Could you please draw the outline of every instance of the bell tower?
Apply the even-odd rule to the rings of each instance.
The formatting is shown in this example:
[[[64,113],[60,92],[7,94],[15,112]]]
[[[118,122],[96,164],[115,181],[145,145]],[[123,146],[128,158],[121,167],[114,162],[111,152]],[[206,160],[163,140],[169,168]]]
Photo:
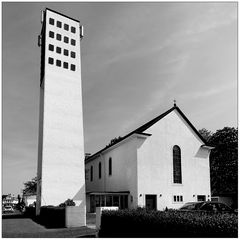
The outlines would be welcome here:
[[[81,217],[77,225],[82,226],[86,225],[85,177],[84,164],[84,149],[83,126],[82,99],[81,72],[81,55],[80,46],[83,30],[79,21],[54,11],[47,8],[42,13],[42,30],[38,40],[41,51],[40,97],[39,128],[38,167],[37,202],[37,214],[40,214],[40,207],[50,205],[57,206],[68,199],[72,199],[80,209]]]

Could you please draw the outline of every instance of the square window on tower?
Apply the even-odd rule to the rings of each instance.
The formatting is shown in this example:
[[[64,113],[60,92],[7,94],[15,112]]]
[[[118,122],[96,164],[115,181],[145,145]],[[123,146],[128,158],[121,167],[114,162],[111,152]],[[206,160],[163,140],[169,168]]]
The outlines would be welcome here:
[[[49,24],[54,25],[54,19],[50,18],[49,19]]]
[[[71,32],[74,33],[76,32],[76,28],[75,27],[71,27]]]
[[[54,32],[50,31],[49,32],[49,37],[54,38]]]
[[[65,62],[64,61],[63,66],[65,69],[68,69],[68,64],[69,63]]]
[[[61,54],[61,48],[59,47],[57,47],[56,50],[57,53]]]
[[[71,64],[71,70],[74,71],[75,71],[76,67],[74,64]]]
[[[73,39],[71,39],[71,45],[75,46],[76,45],[76,41]]]
[[[77,57],[76,56],[75,52],[71,51],[71,57],[73,58]]]
[[[49,45],[49,49],[50,51],[54,51],[54,45],[50,44]]]
[[[61,61],[60,60],[56,60],[56,65],[59,67],[61,67]]]
[[[64,24],[64,30],[68,31],[69,29],[69,25],[68,24]]]
[[[64,42],[67,43],[69,42],[69,38],[65,36],[64,37]]]
[[[67,56],[69,55],[69,53],[67,49],[64,49],[64,55]]]
[[[59,34],[58,33],[56,37],[57,39],[57,40],[61,41],[61,35]]]
[[[62,27],[62,23],[59,21],[57,21],[57,27],[60,28]]]
[[[48,59],[48,63],[51,64],[55,63],[54,62],[54,59],[50,57]]]

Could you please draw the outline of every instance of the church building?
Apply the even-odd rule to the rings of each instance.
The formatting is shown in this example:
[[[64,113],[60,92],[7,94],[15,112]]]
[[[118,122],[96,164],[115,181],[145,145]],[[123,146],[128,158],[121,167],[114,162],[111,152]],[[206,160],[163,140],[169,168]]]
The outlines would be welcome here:
[[[117,206],[121,209],[128,208],[144,207],[151,209],[164,210],[166,207],[176,209],[182,206],[184,203],[194,201],[207,201],[211,199],[209,157],[212,147],[208,146],[206,142],[176,104],[172,108],[121,138],[116,142],[106,147],[94,154],[87,157],[85,161],[86,195],[87,212],[95,212],[97,206]]]

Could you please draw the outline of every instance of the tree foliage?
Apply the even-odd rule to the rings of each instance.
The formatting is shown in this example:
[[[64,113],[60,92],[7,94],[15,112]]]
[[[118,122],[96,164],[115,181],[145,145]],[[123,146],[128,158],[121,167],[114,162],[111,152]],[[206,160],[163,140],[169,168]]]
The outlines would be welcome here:
[[[109,144],[105,146],[107,147],[111,146],[120,141],[122,138],[120,135],[118,138],[116,137],[112,139],[111,140]]]
[[[212,195],[227,194],[233,194],[237,195],[238,186],[238,128],[224,127],[224,128],[213,133],[205,129],[198,130],[202,136],[208,143],[210,145],[216,147],[211,151],[210,158],[210,165],[211,185]]]
[[[205,141],[208,142],[210,139],[213,133],[212,132],[207,130],[208,129],[202,128],[204,129],[200,129],[199,132]]]
[[[211,151],[210,158],[210,163],[211,183],[212,195],[216,195],[224,193],[228,193],[230,194],[237,193],[238,177],[238,129],[227,127],[222,128],[224,129],[218,130],[213,134],[208,141],[208,143],[216,148]]]
[[[37,190],[37,177],[33,177],[35,178],[32,178],[32,180],[25,182],[24,185],[23,194],[36,194]]]

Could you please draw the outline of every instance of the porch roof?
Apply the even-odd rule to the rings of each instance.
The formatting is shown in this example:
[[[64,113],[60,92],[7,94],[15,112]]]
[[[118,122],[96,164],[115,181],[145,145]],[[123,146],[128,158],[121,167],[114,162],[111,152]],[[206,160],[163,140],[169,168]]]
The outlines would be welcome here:
[[[92,195],[126,195],[130,194],[130,191],[122,191],[114,192],[110,192],[104,191],[106,192],[102,192],[98,191],[100,192],[87,192],[87,194]]]

